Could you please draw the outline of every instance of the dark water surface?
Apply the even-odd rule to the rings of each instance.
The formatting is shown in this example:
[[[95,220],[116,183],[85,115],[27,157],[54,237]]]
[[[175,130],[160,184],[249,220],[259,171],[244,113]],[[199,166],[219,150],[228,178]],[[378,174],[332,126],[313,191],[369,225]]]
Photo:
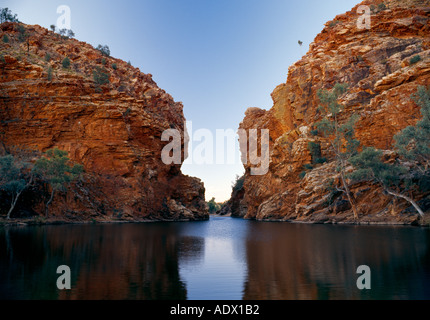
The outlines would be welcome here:
[[[169,299],[212,300],[267,299],[274,300],[297,299],[430,299],[430,230],[410,227],[383,227],[311,225],[280,223],[265,223],[229,218],[216,217],[207,222],[176,223],[63,225],[52,226],[0,228],[0,299]],[[58,290],[56,284],[58,275],[56,271],[59,265],[68,265],[71,270],[72,290]],[[371,290],[359,290],[355,284],[359,276],[356,272],[358,265],[368,265],[371,270]]]

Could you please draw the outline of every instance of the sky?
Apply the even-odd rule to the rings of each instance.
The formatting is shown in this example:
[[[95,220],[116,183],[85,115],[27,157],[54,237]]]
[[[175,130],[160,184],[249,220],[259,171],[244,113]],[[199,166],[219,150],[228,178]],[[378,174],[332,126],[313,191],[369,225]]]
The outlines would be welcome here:
[[[188,175],[198,177],[204,182],[207,201],[214,197],[219,203],[230,198],[232,183],[237,175],[242,175],[244,171],[237,143],[234,150],[224,148],[225,153],[230,152],[235,158],[234,162],[217,163],[215,158],[220,149],[216,149],[216,130],[237,130],[247,108],[256,107],[268,110],[272,107],[271,92],[280,84],[286,82],[289,67],[308,51],[309,45],[322,30],[326,22],[353,8],[360,0],[168,0],[112,1],[90,0],[0,0],[0,7],[7,7],[17,14],[19,20],[27,24],[37,24],[47,28],[52,24],[57,24],[57,20],[63,13],[57,13],[57,8],[63,4],[70,8],[70,26],[75,34],[75,38],[93,45],[109,45],[111,56],[130,62],[143,72],[152,74],[154,81],[177,101],[184,103],[184,114],[189,124],[189,133],[192,142],[189,151],[191,157],[182,165],[182,171]],[[192,156],[201,142],[192,135],[200,129],[212,133],[214,149],[212,164],[208,156],[206,163],[196,163]],[[299,40],[303,42],[302,48],[298,44]]]

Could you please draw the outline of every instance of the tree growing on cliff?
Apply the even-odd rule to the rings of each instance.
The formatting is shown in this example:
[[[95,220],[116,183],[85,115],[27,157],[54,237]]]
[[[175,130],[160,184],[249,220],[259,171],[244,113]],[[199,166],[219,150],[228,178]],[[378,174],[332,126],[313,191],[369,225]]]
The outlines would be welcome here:
[[[387,193],[394,197],[403,199],[409,202],[423,218],[424,212],[413,198],[413,191],[417,191],[426,192],[430,191],[430,90],[420,85],[416,94],[412,95],[412,99],[421,107],[422,120],[418,121],[415,126],[409,126],[395,136],[395,146],[398,156],[405,161],[398,159],[393,163],[389,163],[382,161],[383,155],[382,151],[372,148],[366,148],[359,154],[353,157],[350,161],[354,166],[356,171],[351,174],[352,178],[356,180],[370,180],[380,184]]]
[[[346,169],[350,158],[356,154],[360,143],[355,138],[355,132],[354,127],[357,120],[357,116],[353,115],[347,119],[342,119],[341,114],[343,110],[343,106],[338,103],[338,99],[347,91],[347,85],[337,83],[331,91],[325,89],[319,90],[317,94],[322,105],[317,109],[322,114],[323,119],[314,124],[318,130],[329,142],[336,161],[336,169],[339,174],[342,186],[340,190],[345,194],[350,204],[354,214],[354,218],[358,219],[358,213],[354,199],[350,191],[346,175]]]
[[[412,95],[412,98],[419,107],[420,105],[420,111],[423,118],[414,126],[409,126],[407,127],[394,137],[396,142],[396,147],[402,157],[413,162],[416,169],[423,174],[428,175],[430,167],[430,89],[423,86],[419,86],[417,92],[418,93]]]
[[[8,211],[7,215],[7,219],[10,219],[12,213],[20,197],[24,190],[31,186],[33,182],[33,175],[31,171],[31,167],[30,163],[23,161],[18,161],[13,155],[7,155],[0,158],[0,189],[11,197],[11,204]]]
[[[100,51],[100,53],[104,56],[105,56],[109,57],[110,55],[110,50],[108,46],[106,45],[101,45],[99,44],[96,48],[96,50]]]
[[[71,164],[66,151],[55,148],[47,151],[42,158],[36,161],[34,168],[35,175],[41,180],[49,184],[51,188],[51,193],[46,205],[45,215],[47,216],[49,207],[53,200],[56,191],[65,191],[68,184],[80,177],[83,171],[83,166],[78,164]]]
[[[407,191],[413,186],[411,173],[404,167],[398,164],[390,164],[382,161],[383,155],[383,151],[370,147],[370,148],[366,148],[360,153],[350,159],[350,161],[356,169],[353,173],[350,174],[350,178],[356,181],[373,181],[379,184],[383,188],[385,192],[395,197],[404,199],[410,203],[422,217],[424,215],[423,211],[413,199],[407,195]]]
[[[30,43],[30,35],[27,31],[23,25],[19,25],[18,28],[18,41],[22,43],[24,43],[25,42],[27,46],[27,52],[29,55]]]
[[[236,175],[235,181],[232,182],[232,188],[233,192],[242,190],[243,188],[244,183],[245,179],[245,175],[242,176]]]
[[[64,69],[66,69],[70,68],[70,59],[67,57],[65,57],[62,62],[62,65]]]
[[[7,22],[7,21],[14,22],[19,22],[18,17],[17,19],[17,14],[12,14],[11,10],[8,9],[10,8],[5,7],[7,8],[0,8],[0,23]]]
[[[48,81],[52,81],[53,75],[53,71],[51,66],[48,66],[47,75],[47,77]]]
[[[110,76],[108,72],[105,68],[102,68],[97,66],[95,70],[93,72],[93,78],[96,85],[96,92],[100,92],[101,90],[100,86],[107,84],[110,82],[109,78]]]

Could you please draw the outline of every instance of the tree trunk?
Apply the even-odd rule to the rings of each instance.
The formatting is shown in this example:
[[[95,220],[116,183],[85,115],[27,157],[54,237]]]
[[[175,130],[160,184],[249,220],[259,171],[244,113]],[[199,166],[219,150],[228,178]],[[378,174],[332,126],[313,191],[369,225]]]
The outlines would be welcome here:
[[[45,214],[46,218],[48,215],[49,205],[52,203],[55,191],[55,190],[53,187],[52,190],[50,198],[46,205]]]
[[[354,201],[351,197],[349,188],[346,182],[346,180],[343,172],[340,173],[340,174],[343,186],[349,202],[350,202],[354,215],[354,219],[358,219],[358,213],[356,207],[356,205]]]
[[[414,200],[407,196],[397,192],[386,189],[385,190],[386,192],[391,195],[396,197],[401,198],[409,202],[417,211],[420,215],[422,217],[424,217],[424,213],[422,210]]]
[[[30,179],[30,180],[24,188],[16,194],[15,198],[12,198],[12,201],[11,206],[8,212],[7,216],[7,220],[9,220],[12,212],[14,209],[19,198],[23,191],[29,187],[32,183],[33,181],[33,177],[31,174]]]
[[[23,190],[22,190],[16,194],[15,197],[12,198],[12,201],[11,206],[7,214],[7,220],[9,220],[12,212],[13,211],[20,196]]]

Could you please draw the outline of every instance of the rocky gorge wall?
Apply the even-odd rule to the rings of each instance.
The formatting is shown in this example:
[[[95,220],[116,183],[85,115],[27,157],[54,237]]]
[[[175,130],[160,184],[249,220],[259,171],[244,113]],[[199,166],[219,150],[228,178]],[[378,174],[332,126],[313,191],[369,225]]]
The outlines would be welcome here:
[[[50,208],[50,215],[71,220],[94,219],[101,220],[122,219],[191,220],[206,219],[208,215],[204,196],[205,188],[199,179],[181,174],[181,165],[167,165],[161,162],[161,151],[167,143],[161,141],[161,133],[167,129],[178,129],[182,134],[182,150],[186,150],[187,139],[182,103],[174,101],[170,95],[158,87],[150,74],[143,74],[140,70],[121,60],[104,55],[89,44],[73,39],[69,39],[39,26],[6,22],[0,25],[0,37],[8,36],[9,42],[0,42],[0,137],[2,154],[11,153],[17,148],[42,152],[54,147],[67,151],[71,160],[84,166],[85,172],[83,180],[70,186],[67,192],[57,193]],[[46,190],[27,190],[18,204],[15,216],[37,215],[44,212]],[[94,72],[108,76],[108,83],[97,83]],[[27,41],[20,41],[20,24],[24,27]],[[70,67],[65,69],[61,63],[67,56],[70,60]]]
[[[393,136],[407,126],[414,125],[421,116],[419,108],[411,98],[420,85],[430,86],[430,2],[424,0],[392,1],[366,0],[347,12],[326,23],[325,27],[310,45],[308,53],[290,67],[286,83],[281,84],[272,92],[273,106],[270,110],[251,108],[246,111],[244,119],[240,125],[239,129],[270,129],[270,164],[268,173],[260,176],[249,174],[250,164],[246,164],[243,187],[233,191],[231,198],[221,213],[230,213],[234,216],[260,220],[282,220],[327,223],[355,222],[364,223],[389,223],[410,224],[416,222],[418,215],[406,201],[394,199],[383,193],[379,186],[368,184],[355,184],[350,187],[360,213],[359,221],[355,221],[352,210],[344,196],[337,196],[333,201],[331,192],[327,186],[330,180],[338,181],[332,154],[328,150],[328,144],[325,139],[311,132],[319,118],[317,109],[320,104],[317,95],[318,89],[331,89],[337,83],[348,83],[348,91],[339,102],[344,106],[343,117],[347,118],[353,114],[359,115],[356,130],[356,136],[363,146],[372,146],[389,151],[393,146]],[[307,146],[310,141],[321,144],[322,154],[329,161],[309,171],[303,179],[299,177],[305,165],[311,163],[311,154]],[[362,14],[356,11],[361,4],[372,8],[371,29],[359,29],[356,22]],[[428,210],[428,201],[423,194],[419,199]],[[418,55],[422,59],[416,63],[411,63],[411,58]]]

